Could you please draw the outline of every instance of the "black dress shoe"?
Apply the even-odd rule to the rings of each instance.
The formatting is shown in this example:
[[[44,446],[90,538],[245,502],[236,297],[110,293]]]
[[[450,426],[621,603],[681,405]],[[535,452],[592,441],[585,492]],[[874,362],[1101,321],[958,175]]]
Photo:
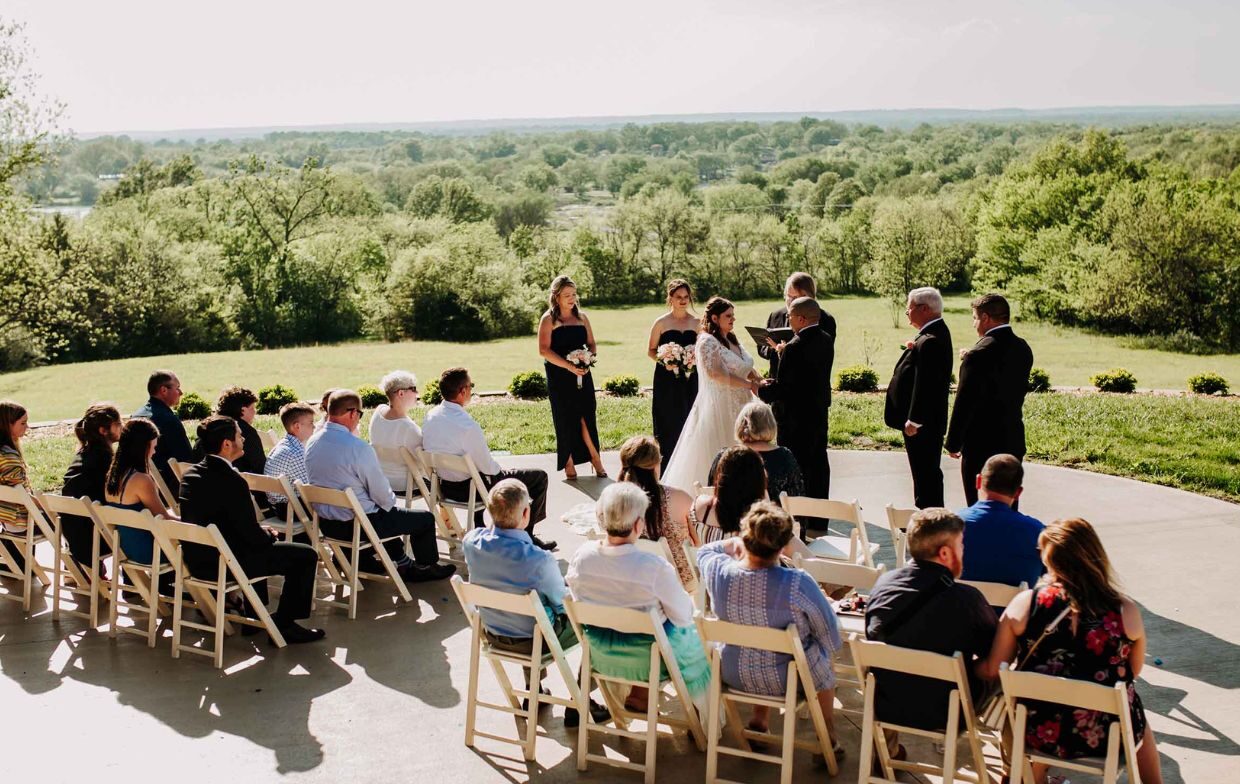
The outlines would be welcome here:
[[[401,576],[407,583],[414,583],[446,579],[456,573],[456,565],[440,563],[424,566],[411,563],[397,568]]]
[[[557,549],[558,545],[554,540],[543,540],[536,536],[531,535],[532,542],[538,547],[547,551],[553,551]]]
[[[592,720],[596,723],[603,723],[609,720],[611,717],[609,710],[604,706],[591,699],[589,703],[589,708]],[[572,728],[579,726],[580,720],[579,711],[575,708],[569,707],[565,709],[563,722],[565,727]]]
[[[313,628],[306,628],[295,622],[278,627],[287,644],[297,644],[314,642],[322,639],[326,636],[324,630]]]

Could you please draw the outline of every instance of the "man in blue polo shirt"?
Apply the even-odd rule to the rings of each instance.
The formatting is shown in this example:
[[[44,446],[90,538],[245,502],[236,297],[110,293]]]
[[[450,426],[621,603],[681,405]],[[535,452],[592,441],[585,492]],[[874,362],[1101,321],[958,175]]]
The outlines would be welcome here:
[[[1044,571],[1038,548],[1038,539],[1044,527],[1043,523],[1011,508],[1022,492],[1023,466],[1014,455],[998,454],[988,458],[976,480],[980,500],[958,513],[965,523],[963,580],[994,582],[1016,586],[1023,582],[1033,587]]]

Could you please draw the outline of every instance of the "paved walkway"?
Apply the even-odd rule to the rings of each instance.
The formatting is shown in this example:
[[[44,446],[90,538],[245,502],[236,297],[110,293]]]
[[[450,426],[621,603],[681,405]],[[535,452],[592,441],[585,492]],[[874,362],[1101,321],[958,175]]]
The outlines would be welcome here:
[[[565,736],[557,708],[544,714],[542,725],[551,738],[540,741],[537,762],[525,765],[511,747],[498,747],[499,756],[469,750],[462,743],[469,636],[449,585],[414,586],[415,604],[398,606],[383,590],[366,591],[357,622],[325,609],[314,620],[329,631],[326,643],[285,649],[255,648],[254,638],[228,640],[224,675],[198,657],[171,660],[167,640],[151,651],[136,636],[110,641],[105,634],[84,633],[76,620],[53,625],[49,608],[38,607],[30,620],[10,601],[0,606],[0,701],[5,719],[1,735],[6,779],[46,782],[176,778],[179,782],[258,782],[282,778],[311,781],[575,781],[575,737]],[[1240,757],[1240,614],[1234,586],[1240,549],[1240,507],[1178,491],[1112,477],[1032,465],[1022,507],[1043,519],[1079,514],[1097,525],[1124,585],[1142,606],[1151,646],[1139,688],[1162,751],[1166,782],[1234,782]],[[882,560],[892,561],[883,504],[910,505],[911,495],[902,453],[852,452],[832,453],[834,495],[861,500]],[[543,534],[561,541],[560,557],[567,560],[579,542],[556,521],[561,512],[596,495],[607,480],[584,479],[574,484],[552,481],[551,520]],[[665,741],[659,749],[659,777],[701,782],[705,758],[681,742]],[[859,731],[843,719],[839,731],[849,754],[836,781],[855,781]],[[720,771],[746,780],[775,781],[773,770],[743,766]],[[592,768],[581,781],[639,781],[637,775]],[[946,459],[949,505],[963,503],[956,466]],[[506,464],[550,468],[549,456],[506,457]],[[796,776],[826,777],[802,754]],[[510,732],[513,723],[484,715],[479,726]],[[495,692],[486,670],[480,678],[484,691]],[[618,469],[615,453],[605,460],[613,477]]]

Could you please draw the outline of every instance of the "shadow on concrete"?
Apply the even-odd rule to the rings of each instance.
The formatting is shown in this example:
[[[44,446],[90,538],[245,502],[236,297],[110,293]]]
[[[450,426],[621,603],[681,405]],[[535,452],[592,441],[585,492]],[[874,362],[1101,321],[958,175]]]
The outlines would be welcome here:
[[[617,481],[610,477],[594,477],[580,476],[576,479],[572,480],[561,480],[562,484],[594,500],[598,500],[603,490],[609,485]]]

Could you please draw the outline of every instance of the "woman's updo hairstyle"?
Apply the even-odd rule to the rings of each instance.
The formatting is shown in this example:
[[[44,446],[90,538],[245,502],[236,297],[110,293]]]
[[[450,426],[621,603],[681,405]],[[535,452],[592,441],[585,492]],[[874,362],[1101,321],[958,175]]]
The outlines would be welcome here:
[[[721,342],[740,345],[734,333],[730,333],[725,341],[717,322],[712,317],[716,318],[734,307],[733,303],[727,299],[716,295],[711,297],[706,303],[703,315],[700,323],[702,331],[708,332]]]
[[[560,313],[559,298],[562,291],[567,287],[577,288],[575,283],[568,275],[559,275],[552,282],[549,291],[548,302],[549,308],[548,313],[551,317],[553,323],[558,323],[561,319]],[[574,317],[580,319],[580,314],[578,306],[575,302],[571,311]]]
[[[741,521],[741,538],[747,552],[760,559],[769,560],[773,558],[791,541],[793,534],[793,525],[791,517],[779,506],[769,501],[759,501],[752,505]]]

